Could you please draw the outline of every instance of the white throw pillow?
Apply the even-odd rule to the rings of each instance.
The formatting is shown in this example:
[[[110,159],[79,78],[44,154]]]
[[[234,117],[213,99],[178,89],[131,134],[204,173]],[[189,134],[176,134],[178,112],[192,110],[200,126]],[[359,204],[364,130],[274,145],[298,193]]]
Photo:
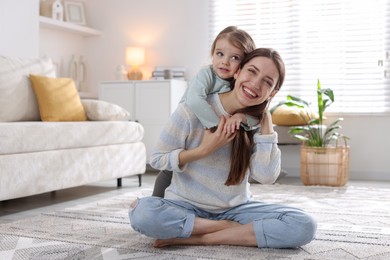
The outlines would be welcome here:
[[[129,121],[130,113],[125,109],[115,104],[100,100],[81,99],[81,103],[83,104],[88,120],[95,121]]]
[[[35,95],[31,86],[31,82],[29,78],[29,74],[34,74],[51,77],[55,77],[55,68],[50,58],[46,57],[42,58],[29,58],[31,59],[12,57],[0,56],[0,122],[19,121],[36,121],[40,119],[39,109]]]

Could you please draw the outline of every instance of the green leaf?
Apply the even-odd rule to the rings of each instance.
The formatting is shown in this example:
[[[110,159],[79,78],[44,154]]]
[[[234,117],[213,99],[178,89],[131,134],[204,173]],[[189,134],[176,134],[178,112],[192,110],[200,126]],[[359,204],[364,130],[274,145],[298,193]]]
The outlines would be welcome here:
[[[309,107],[310,105],[311,104],[306,101],[298,97],[293,96],[289,95],[287,97],[288,100],[295,101],[294,103],[296,104],[300,104],[300,106],[302,106],[305,107],[303,106]]]
[[[295,138],[302,141],[305,145],[315,147],[324,147],[333,141],[337,141],[341,138],[345,140],[349,139],[349,138],[336,132],[337,130],[342,128],[339,124],[344,118],[339,118],[327,126],[325,131],[323,124],[324,111],[334,102],[334,92],[329,88],[322,89],[320,81],[318,78],[317,83],[317,90],[318,114],[319,118],[313,118],[310,109],[310,103],[298,97],[288,95],[285,101],[280,102],[277,106],[284,105],[299,108],[305,108],[306,118],[300,113],[300,114],[307,124],[303,126],[292,126],[288,133]],[[307,122],[307,117],[310,120]]]
[[[324,105],[323,100],[321,88],[321,84],[319,78],[317,81],[317,94],[318,110],[320,124],[322,124],[323,120]]]
[[[300,135],[293,135],[293,137],[301,141],[305,142],[309,139],[307,137]]]
[[[307,128],[303,127],[291,127],[289,131],[287,132],[291,135],[293,135],[299,133],[303,133],[307,131],[309,129],[306,127]]]
[[[334,102],[334,95],[333,90],[332,90],[329,88],[325,89],[324,88],[323,93],[327,96],[328,96],[332,103]]]

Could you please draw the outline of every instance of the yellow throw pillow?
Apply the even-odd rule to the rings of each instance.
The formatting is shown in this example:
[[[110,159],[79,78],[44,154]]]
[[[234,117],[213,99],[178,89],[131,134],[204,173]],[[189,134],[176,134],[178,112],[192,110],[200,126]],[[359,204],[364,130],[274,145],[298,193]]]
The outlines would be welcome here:
[[[87,119],[86,114],[73,80],[69,78],[53,78],[30,74],[30,79],[32,83],[32,87],[36,96],[40,114],[42,121],[86,121]]]
[[[312,113],[308,110],[303,108],[293,107],[292,107],[285,105],[281,105],[274,110],[272,114],[272,118],[273,124],[281,126],[293,126],[306,125],[309,120],[316,117],[316,115]]]

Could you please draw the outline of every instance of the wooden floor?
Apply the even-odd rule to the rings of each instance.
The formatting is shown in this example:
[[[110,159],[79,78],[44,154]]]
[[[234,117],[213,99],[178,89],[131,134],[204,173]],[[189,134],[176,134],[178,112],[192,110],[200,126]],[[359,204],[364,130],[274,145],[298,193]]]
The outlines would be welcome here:
[[[57,191],[53,193],[48,193],[0,202],[0,224],[38,215],[44,212],[50,212],[78,205],[78,204],[91,202],[133,191],[138,190],[138,177],[136,176],[122,179],[122,187],[117,189],[116,180],[112,180],[95,183],[88,185]],[[346,185],[355,186],[390,188],[390,182],[355,181],[351,180]],[[142,175],[142,189],[152,189],[154,184],[156,174],[155,170]],[[291,177],[284,177],[277,182],[281,184],[299,185],[303,185],[299,178]]]

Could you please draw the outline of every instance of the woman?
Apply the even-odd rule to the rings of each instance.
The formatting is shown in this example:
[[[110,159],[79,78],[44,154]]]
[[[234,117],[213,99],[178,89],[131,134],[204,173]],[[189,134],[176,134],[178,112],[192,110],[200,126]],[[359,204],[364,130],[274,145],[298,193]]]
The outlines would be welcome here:
[[[296,247],[309,243],[314,237],[317,225],[312,218],[301,210],[280,205],[268,204],[253,200],[249,190],[248,178],[250,177],[264,184],[274,183],[280,171],[281,157],[277,142],[277,134],[273,130],[271,117],[267,107],[271,99],[279,90],[284,80],[285,71],[284,64],[277,52],[271,49],[261,48],[253,51],[244,59],[235,75],[232,91],[220,94],[209,95],[208,102],[220,118],[220,123],[215,131],[205,130],[199,120],[185,104],[180,104],[161,134],[160,139],[151,157],[151,166],[158,169],[173,171],[172,182],[166,190],[164,198],[156,197],[147,197],[139,199],[132,203],[129,213],[131,224],[134,230],[151,237],[157,238],[154,244],[155,247],[184,244],[202,245],[220,244],[279,248]],[[244,112],[260,119],[261,128],[247,133],[244,129],[224,131],[224,125],[227,117],[238,112]]]

